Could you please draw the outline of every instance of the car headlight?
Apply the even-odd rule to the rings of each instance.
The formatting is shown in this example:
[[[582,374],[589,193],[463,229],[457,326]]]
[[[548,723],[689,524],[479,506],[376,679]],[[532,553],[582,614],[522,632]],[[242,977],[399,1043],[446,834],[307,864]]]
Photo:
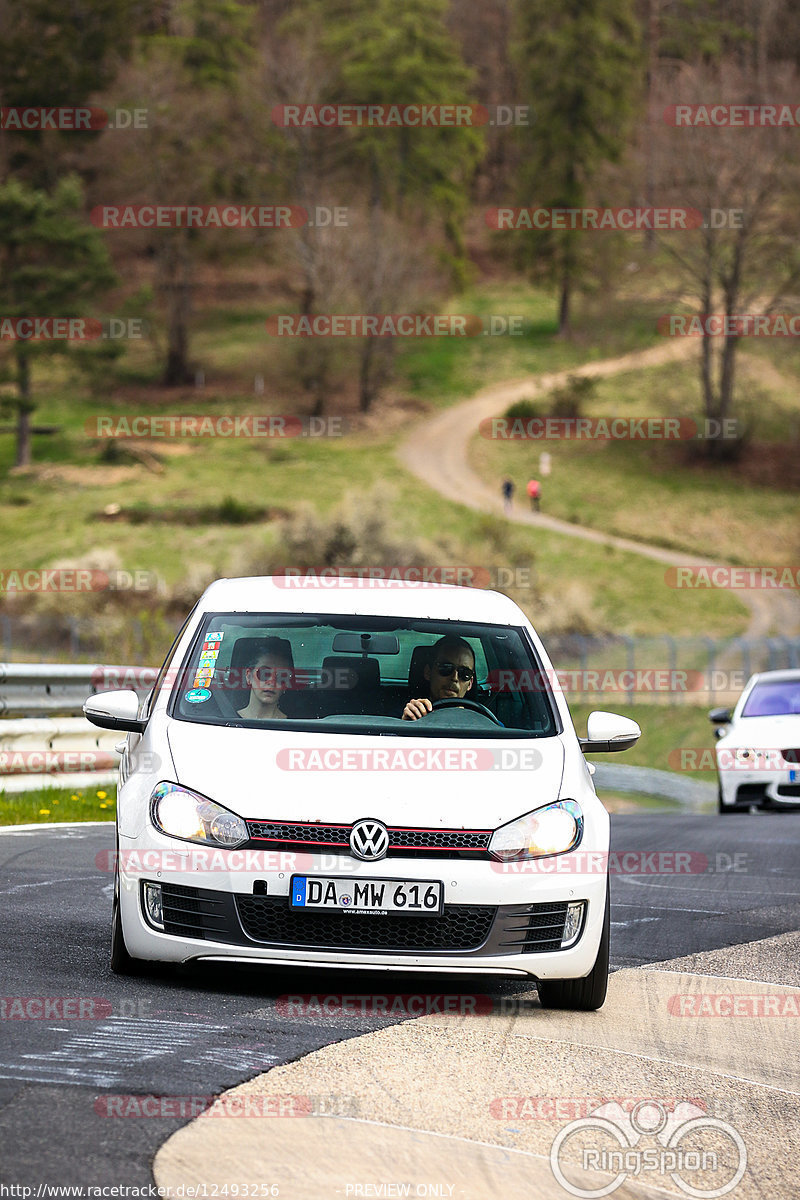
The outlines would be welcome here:
[[[489,850],[493,857],[502,861],[532,858],[565,853],[575,848],[581,839],[583,827],[582,809],[575,800],[562,800],[540,808],[496,830],[489,843]]]
[[[175,784],[161,782],[154,790],[151,797],[151,819],[156,828],[167,835],[185,840],[229,848],[237,847],[249,839],[249,833],[245,822],[242,818],[207,798]]]

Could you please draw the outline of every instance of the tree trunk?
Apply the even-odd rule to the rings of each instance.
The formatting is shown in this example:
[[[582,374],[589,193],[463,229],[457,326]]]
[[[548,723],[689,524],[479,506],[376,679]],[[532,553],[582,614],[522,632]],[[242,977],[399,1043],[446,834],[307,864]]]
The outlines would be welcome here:
[[[658,122],[654,109],[654,86],[658,61],[659,21],[659,0],[649,0],[648,6],[647,25],[647,126],[645,153],[645,204],[653,207],[656,188],[654,156],[655,152],[655,140],[651,133],[652,127]],[[651,253],[655,252],[656,244],[655,230],[651,225],[645,229],[644,242],[646,249]]]
[[[16,348],[17,386],[18,395],[17,406],[17,423],[16,466],[28,466],[31,462],[31,415],[33,408],[31,401],[30,368],[28,357],[25,347],[18,344]]]
[[[184,386],[193,382],[193,374],[190,369],[188,359],[188,324],[190,308],[190,294],[187,257],[183,231],[179,231],[177,237],[169,241],[166,248],[164,263],[165,269],[165,286],[168,309],[168,342],[167,357],[163,381],[164,387]]]
[[[702,336],[700,346],[701,352],[700,371],[704,414],[707,420],[715,419],[717,405],[713,382],[713,349],[712,340],[706,336]],[[707,252],[706,269],[701,288],[701,316],[706,316],[712,313],[713,295],[710,252]],[[710,235],[706,237],[707,246]]]
[[[323,346],[314,338],[306,339],[301,338],[297,353],[298,370],[303,389],[314,398],[313,416],[320,416],[324,413],[326,393],[326,384],[327,348]],[[301,302],[301,315],[308,317],[312,316],[316,302],[316,293],[310,273],[306,279]]]
[[[359,410],[365,414],[370,408],[375,396],[375,388],[372,376],[372,367],[375,349],[375,339],[371,337],[366,337],[362,346],[360,358],[359,379]]]
[[[572,286],[571,263],[565,259],[562,270],[559,309],[559,318],[558,333],[560,337],[568,337],[571,332],[571,292]]]

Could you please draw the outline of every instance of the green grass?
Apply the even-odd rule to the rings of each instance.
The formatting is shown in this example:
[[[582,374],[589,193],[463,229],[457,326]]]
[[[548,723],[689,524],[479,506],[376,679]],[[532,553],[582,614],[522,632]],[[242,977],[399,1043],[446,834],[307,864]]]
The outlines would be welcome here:
[[[83,821],[114,821],[116,809],[116,784],[97,787],[86,787],[79,789],[48,787],[34,792],[16,793],[5,793],[0,790],[0,825],[32,824]]]
[[[586,723],[589,713],[597,709],[614,712],[631,718],[640,725],[642,735],[636,745],[627,751],[613,754],[590,754],[591,761],[641,766],[688,775],[699,780],[714,781],[717,775],[713,768],[700,770],[688,769],[689,763],[710,763],[714,744],[713,727],[708,718],[708,708],[682,704],[669,706],[628,705],[607,697],[600,697],[594,704],[569,704],[574,724],[579,736],[586,736]],[[691,755],[692,750],[699,753],[695,756]],[[682,763],[687,769],[680,769]]]
[[[542,510],[550,515],[617,535],[736,564],[783,564],[796,561],[800,550],[800,525],[797,520],[798,490],[776,477],[770,486],[752,484],[734,465],[708,470],[686,460],[684,445],[660,441],[569,441],[547,442],[491,439],[476,435],[470,449],[472,466],[486,481],[499,481],[507,473],[517,482],[519,503],[528,503],[523,488],[532,474],[538,476],[539,453],[546,448],[552,456],[552,474],[542,482]],[[692,361],[625,373],[598,382],[594,399],[583,408],[585,417],[696,416],[696,364]],[[754,416],[754,436],[782,438],[796,410],[796,397],[778,387],[759,418]],[[547,412],[544,396],[538,402],[539,414]]]
[[[247,572],[279,535],[276,522],[236,526],[158,523],[135,525],[102,521],[103,507],[176,509],[220,507],[231,497],[250,507],[293,509],[304,500],[327,513],[348,490],[390,489],[398,534],[437,542],[441,560],[470,565],[488,550],[531,572],[537,592],[515,597],[544,630],[573,609],[575,629],[682,635],[706,632],[718,637],[742,633],[748,612],[734,594],[695,590],[677,594],[665,584],[663,567],[633,555],[486,517],[441,499],[398,466],[393,452],[411,413],[452,403],[499,379],[567,367],[656,343],[655,317],[664,305],[657,276],[631,278],[624,299],[585,302],[575,315],[580,334],[571,342],[556,338],[554,297],[520,283],[485,284],[450,302],[451,312],[523,316],[524,337],[410,339],[399,346],[396,381],[366,426],[358,424],[341,438],[235,441],[188,440],[163,458],[160,470],[106,462],[108,446],[86,436],[85,422],[96,415],[142,413],[279,413],[304,409],[305,404],[286,371],[289,349],[266,336],[263,322],[270,309],[242,303],[199,310],[191,350],[206,372],[207,387],[166,392],[153,387],[159,365],[149,343],[131,344],[103,396],[89,397],[63,359],[48,359],[35,366],[36,422],[59,424],[60,434],[34,438],[34,475],[9,475],[15,446],[12,434],[0,434],[0,521],[4,532],[4,570],[44,567],[66,558],[85,561],[89,552],[114,559],[121,569],[155,571],[189,604],[210,578]],[[729,473],[706,473],[651,458],[639,443],[599,447],[559,446],[544,494],[545,511],[626,534],[752,563],[755,546],[763,562],[779,543],[785,562],[798,535],[790,529],[797,501],[776,489],[737,487]],[[696,384],[682,367],[620,376],[600,384],[596,410],[626,412],[693,410]],[[509,470],[523,483],[533,468],[530,446],[476,440],[475,465],[493,481]],[[778,426],[792,398],[789,376],[771,391]],[[257,372],[267,379],[265,395],[254,396],[251,381]],[[392,404],[407,404],[406,417],[395,419]],[[79,596],[68,609],[80,616]]]
[[[473,289],[448,304],[448,311],[460,314],[521,318],[522,335],[480,336],[461,339],[443,337],[410,339],[400,344],[398,355],[398,375],[414,396],[437,408],[466,397],[494,381],[576,366],[590,360],[629,352],[657,342],[655,324],[658,313],[658,303],[640,305],[633,312],[630,305],[612,302],[602,306],[583,304],[579,316],[580,334],[570,341],[557,338],[557,312],[554,297],[519,282]]]
[[[597,795],[610,813],[623,813],[633,811],[658,811],[679,812],[686,811],[678,802],[660,797],[650,796],[640,793],[615,792],[600,788]]]

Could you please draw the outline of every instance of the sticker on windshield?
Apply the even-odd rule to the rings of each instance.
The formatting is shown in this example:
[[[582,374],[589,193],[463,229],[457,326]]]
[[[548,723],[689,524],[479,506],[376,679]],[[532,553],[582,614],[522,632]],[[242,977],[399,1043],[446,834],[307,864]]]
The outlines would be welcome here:
[[[205,702],[211,698],[211,691],[205,688],[196,688],[187,692],[184,697],[185,701],[192,704]]]

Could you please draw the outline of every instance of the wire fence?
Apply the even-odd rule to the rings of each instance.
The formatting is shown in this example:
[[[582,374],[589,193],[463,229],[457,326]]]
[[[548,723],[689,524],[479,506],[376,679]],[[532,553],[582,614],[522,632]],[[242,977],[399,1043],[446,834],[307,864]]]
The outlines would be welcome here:
[[[598,701],[599,708],[616,703],[691,704],[714,704],[734,701],[753,672],[800,667],[800,638],[787,637],[716,639],[709,636],[677,637],[666,634],[655,636],[588,637],[579,634],[545,637],[546,646],[568,700],[580,703]],[[50,617],[46,620],[0,616],[0,662],[96,663],[125,661],[135,666],[159,666],[182,621],[178,618],[128,618],[125,623],[125,638],[122,646],[118,627],[109,630],[94,618]]]

